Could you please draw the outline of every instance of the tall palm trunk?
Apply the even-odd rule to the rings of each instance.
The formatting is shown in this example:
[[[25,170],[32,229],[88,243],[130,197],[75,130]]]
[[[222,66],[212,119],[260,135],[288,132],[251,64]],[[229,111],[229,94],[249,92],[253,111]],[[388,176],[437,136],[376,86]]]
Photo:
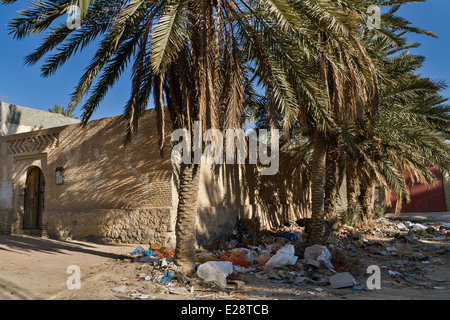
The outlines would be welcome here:
[[[324,211],[325,221],[330,230],[333,230],[338,220],[336,199],[337,195],[337,176],[338,154],[337,146],[335,141],[331,141],[329,145],[326,157],[326,169],[325,188]]]
[[[175,262],[181,272],[185,274],[192,273],[195,269],[195,246],[196,224],[198,205],[198,195],[200,176],[200,164],[181,164],[179,182],[179,200],[177,212],[176,231],[176,237]]]
[[[361,220],[362,224],[367,226],[372,220],[374,210],[375,196],[375,181],[371,180],[370,182],[365,183],[361,183],[361,192],[359,197],[359,201],[362,209],[362,215]]]
[[[359,203],[358,199],[359,189],[359,180],[357,172],[357,168],[354,161],[351,159],[347,158],[346,163],[346,179],[347,201],[347,207],[350,208],[357,206]]]
[[[193,119],[201,122],[200,135],[203,135],[204,130],[211,128],[214,122],[213,115],[216,107],[215,100],[216,89],[211,85],[211,67],[215,62],[216,56],[212,55],[214,36],[215,32],[212,23],[212,3],[206,0],[189,2],[188,7],[192,13],[190,17],[191,23],[190,29],[192,44],[191,52],[192,60],[192,87],[193,101],[191,110],[187,110],[189,114],[185,124],[192,129]],[[198,195],[201,164],[182,164],[180,170],[179,188],[176,233],[177,244],[174,258],[176,264],[181,272],[185,274],[193,273],[195,269],[196,231],[196,223],[198,208]],[[193,148],[198,147],[194,141]]]
[[[325,178],[327,147],[327,142],[324,133],[320,129],[316,129],[314,140],[314,147],[313,160],[311,170],[311,180],[312,208],[311,227],[311,231],[309,235],[308,242],[310,245],[317,244],[323,244],[325,241],[324,203]]]

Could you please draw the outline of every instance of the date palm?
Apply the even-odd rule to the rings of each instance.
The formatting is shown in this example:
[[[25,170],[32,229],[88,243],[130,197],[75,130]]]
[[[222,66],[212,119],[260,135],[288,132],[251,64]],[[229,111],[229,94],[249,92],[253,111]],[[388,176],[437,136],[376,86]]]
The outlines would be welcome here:
[[[409,95],[415,90],[428,93],[440,89],[433,82],[423,79],[419,81],[413,80],[412,75],[418,62],[414,60],[403,59],[402,63],[394,60],[390,60],[391,56],[416,45],[406,45],[405,32],[410,32],[436,36],[430,32],[419,29],[406,20],[395,15],[401,4],[412,1],[391,2],[367,1],[367,4],[390,5],[396,4],[381,16],[382,28],[375,30],[361,29],[360,39],[368,53],[377,64],[380,101],[380,107],[377,113],[371,114],[367,112],[356,122],[349,122],[350,117],[338,119],[333,138],[328,150],[325,207],[326,215],[336,220],[336,202],[335,198],[337,183],[336,165],[341,164],[340,174],[346,173],[347,185],[347,203],[350,208],[361,204],[365,213],[369,207],[373,207],[374,192],[376,182],[383,187],[386,193],[393,187],[402,195],[406,189],[402,181],[403,177],[401,167],[405,168],[405,161],[401,165],[397,162],[397,168],[393,170],[393,163],[401,157],[386,159],[382,161],[375,161],[390,153],[385,150],[378,149],[370,143],[380,143],[380,137],[375,137],[372,130],[376,126],[392,133],[396,131],[388,127],[393,124],[386,121],[385,115],[395,116],[391,111],[392,105],[395,101],[390,100],[390,94],[397,88],[408,83],[410,87],[402,94]],[[420,173],[424,166],[422,164],[413,168],[424,181],[424,177]],[[405,66],[409,61],[411,69],[404,69],[399,72],[392,66],[397,64],[397,69]],[[421,97],[416,95],[409,103],[419,103]],[[408,167],[411,171],[413,167],[410,162]],[[403,148],[411,148],[406,143]],[[385,167],[375,168],[377,164]],[[340,160],[336,162],[336,154]],[[365,154],[360,148],[365,148]]]
[[[407,172],[418,181],[431,184],[435,179],[425,165],[432,164],[444,171],[448,170],[448,107],[445,103],[446,99],[439,95],[439,91],[446,87],[444,83],[419,76],[417,72],[422,65],[424,58],[410,54],[408,50],[420,45],[416,43],[408,44],[404,35],[406,31],[436,37],[433,33],[414,27],[406,20],[395,15],[400,6],[396,5],[381,17],[385,26],[380,30],[366,31],[361,35],[369,53],[382,63],[384,70],[384,76],[380,78],[380,108],[376,121],[366,122],[366,131],[358,132],[354,127],[340,128],[342,149],[346,154],[346,169],[340,171],[347,173],[347,195],[350,206],[361,206],[364,222],[370,221],[373,209],[375,185],[380,186],[385,194],[385,205],[389,205],[391,188],[395,189],[399,196],[396,211],[400,209],[402,200],[408,201],[409,197],[403,173]]]
[[[341,69],[327,61],[320,55],[314,58],[320,75],[319,83],[325,97],[327,107],[326,109],[334,124],[327,128],[321,122],[321,117],[316,117],[313,132],[314,149],[311,167],[311,185],[312,205],[311,230],[308,240],[309,244],[324,243],[326,239],[325,219],[332,219],[335,208],[336,188],[336,174],[339,155],[336,136],[336,132],[339,126],[347,127],[352,125],[359,133],[365,130],[366,119],[372,121],[377,117],[379,106],[379,79],[383,67],[372,57],[364,46],[360,30],[365,27],[365,13],[367,2],[361,2],[355,3],[341,2],[342,10],[350,12],[353,17],[357,18],[353,24],[349,26],[346,32],[347,43],[343,43],[331,38],[324,34],[319,33],[319,40],[337,60]]]
[[[363,213],[366,218],[370,218],[372,209],[373,187],[376,181],[380,181],[380,186],[384,189],[386,205],[390,205],[390,192],[392,188],[396,190],[398,198],[396,213],[399,213],[403,201],[410,201],[404,174],[408,173],[414,181],[426,184],[434,184],[435,178],[427,166],[433,166],[445,173],[449,173],[450,165],[450,148],[448,144],[450,119],[450,106],[446,103],[447,99],[438,93],[446,87],[444,83],[421,77],[417,72],[425,58],[404,52],[396,56],[385,59],[389,72],[397,77],[396,83],[387,87],[383,86],[379,120],[371,126],[366,137],[362,139],[358,151],[360,158],[360,177],[362,188],[361,199],[367,198],[366,203],[362,203]],[[377,174],[385,179],[376,178]]]
[[[369,194],[373,194],[374,188],[373,181],[378,178],[384,186],[395,185],[398,189],[401,178],[398,171],[389,171],[389,163],[384,163],[385,169],[379,168],[372,173],[371,183],[359,185],[362,169],[356,160],[361,156],[358,148],[369,141],[365,137],[369,135],[375,123],[379,123],[380,115],[380,94],[386,94],[386,89],[395,86],[393,79],[398,79],[398,75],[387,69],[383,54],[389,49],[405,45],[405,39],[401,36],[404,31],[434,35],[428,32],[418,29],[402,18],[394,15],[400,6],[395,6],[381,17],[385,26],[379,30],[368,30],[365,26],[367,7],[372,4],[390,5],[394,2],[362,1],[353,6],[347,5],[346,10],[350,10],[358,23],[359,28],[353,29],[349,28],[347,36],[351,41],[343,43],[324,35],[319,35],[319,40],[328,49],[328,53],[335,56],[342,69],[337,68],[338,64],[331,64],[330,59],[326,62],[320,54],[312,58],[317,66],[317,81],[322,90],[327,108],[321,109],[322,114],[307,112],[303,109],[299,110],[298,123],[301,133],[296,148],[301,156],[309,154],[305,149],[312,149],[311,174],[312,219],[310,243],[323,243],[325,239],[325,220],[337,221],[336,204],[338,181],[337,170],[343,173],[346,167],[349,201],[350,205],[358,203],[362,198],[371,203]],[[320,125],[325,118],[325,125]],[[379,87],[381,81],[383,88]],[[401,1],[406,3],[411,1]]]
[[[251,88],[255,83],[264,88],[270,122],[275,123],[281,117],[287,132],[296,120],[300,109],[317,114],[322,114],[321,123],[326,124],[326,112],[316,80],[316,65],[311,65],[308,57],[316,56],[338,69],[339,62],[318,39],[317,29],[326,37],[346,46],[352,41],[345,40],[351,22],[342,9],[343,1],[233,0],[95,0],[52,0],[34,2],[10,23],[11,32],[18,40],[47,30],[41,45],[26,58],[26,63],[32,65],[47,57],[42,67],[42,76],[50,76],[75,54],[98,40],[97,50],[73,92],[69,108],[73,109],[86,97],[82,110],[82,123],[86,123],[130,62],[132,66],[132,87],[129,100],[124,109],[124,115],[127,120],[127,140],[136,134],[140,117],[152,97],[156,111],[161,150],[163,145],[166,119],[170,120],[172,127],[193,130],[195,121],[203,122],[203,129],[223,127],[229,129],[241,124],[245,106],[253,101]],[[183,164],[180,169],[179,199],[176,230],[177,242],[175,258],[181,271],[187,273],[194,270],[195,234],[200,164]],[[65,16],[70,6],[77,3],[82,7],[82,20],[80,29],[71,29],[64,23],[58,24],[58,18]],[[16,0],[2,0],[6,5]]]
[[[48,112],[57,113],[55,114],[60,114],[67,117],[76,118],[72,111],[70,110],[69,110],[61,105],[54,105],[54,107],[48,109]]]

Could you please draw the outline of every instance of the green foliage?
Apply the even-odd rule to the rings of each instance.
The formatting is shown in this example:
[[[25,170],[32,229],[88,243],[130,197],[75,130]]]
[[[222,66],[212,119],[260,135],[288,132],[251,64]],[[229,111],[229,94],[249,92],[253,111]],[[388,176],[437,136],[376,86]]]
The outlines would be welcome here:
[[[68,117],[77,119],[75,118],[77,118],[73,113],[72,111],[66,108],[61,105],[54,105],[54,107],[48,109],[48,112],[50,112],[62,115]]]
[[[360,205],[352,205],[354,206],[349,206],[346,210],[342,210],[340,213],[340,221],[342,225],[345,225],[354,227],[359,220],[361,219],[362,213],[362,209]]]
[[[374,207],[372,219],[376,220],[376,219],[384,217],[386,214],[386,207],[381,205],[376,204]]]

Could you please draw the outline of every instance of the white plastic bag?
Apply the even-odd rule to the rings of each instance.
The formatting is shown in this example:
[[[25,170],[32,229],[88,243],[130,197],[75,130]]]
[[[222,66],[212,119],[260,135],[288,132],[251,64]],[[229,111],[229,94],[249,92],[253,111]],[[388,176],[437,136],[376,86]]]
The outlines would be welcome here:
[[[411,230],[414,232],[422,231],[427,229],[427,227],[419,223],[415,223],[415,225],[414,223]]]
[[[401,222],[397,222],[396,224],[397,228],[401,231],[407,231],[407,228],[405,224]]]
[[[328,249],[324,246],[320,245],[315,245],[305,249],[304,256],[304,258],[308,260],[309,259],[315,260],[319,262],[324,266],[331,270],[334,270],[334,267],[331,262],[331,258],[332,258],[331,254]]]
[[[295,253],[295,249],[293,245],[286,245],[277,251],[277,253],[273,256],[271,258],[265,265],[265,267],[269,268],[273,268],[282,267],[286,265],[293,265],[297,262],[298,257],[294,255]]]
[[[197,275],[206,282],[213,282],[217,285],[223,288],[227,285],[226,277],[233,272],[233,266],[232,262],[228,261],[210,261],[200,265],[197,270]]]

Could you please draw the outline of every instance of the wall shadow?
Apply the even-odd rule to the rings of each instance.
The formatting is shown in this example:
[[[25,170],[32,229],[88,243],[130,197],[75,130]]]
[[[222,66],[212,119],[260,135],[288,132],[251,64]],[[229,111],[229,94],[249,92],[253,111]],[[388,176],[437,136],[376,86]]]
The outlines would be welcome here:
[[[205,176],[202,196],[208,198],[203,201],[211,206],[209,214],[202,213],[209,208],[199,207],[199,224],[207,226],[210,222],[211,228],[207,231],[217,240],[222,236],[231,234],[232,228],[236,228],[241,222],[254,221],[254,225],[262,229],[275,229],[286,223],[308,217],[310,210],[309,182],[305,177],[305,171],[300,160],[285,153],[280,153],[280,167],[277,174],[264,176],[260,174],[261,166],[248,164],[242,165],[219,165],[211,166]],[[218,216],[219,212],[218,208],[222,208],[222,214],[230,218],[227,223]],[[202,242],[206,242],[205,235],[198,237]],[[235,219],[234,224],[231,218]]]
[[[6,251],[10,253],[25,254],[28,252],[39,252],[49,254],[68,254],[65,251],[76,253],[80,253],[93,255],[106,258],[117,259],[123,259],[128,256],[118,254],[105,252],[100,250],[96,250],[95,246],[84,243],[77,243],[61,240],[39,238],[39,237],[15,235],[0,235],[0,251]]]

